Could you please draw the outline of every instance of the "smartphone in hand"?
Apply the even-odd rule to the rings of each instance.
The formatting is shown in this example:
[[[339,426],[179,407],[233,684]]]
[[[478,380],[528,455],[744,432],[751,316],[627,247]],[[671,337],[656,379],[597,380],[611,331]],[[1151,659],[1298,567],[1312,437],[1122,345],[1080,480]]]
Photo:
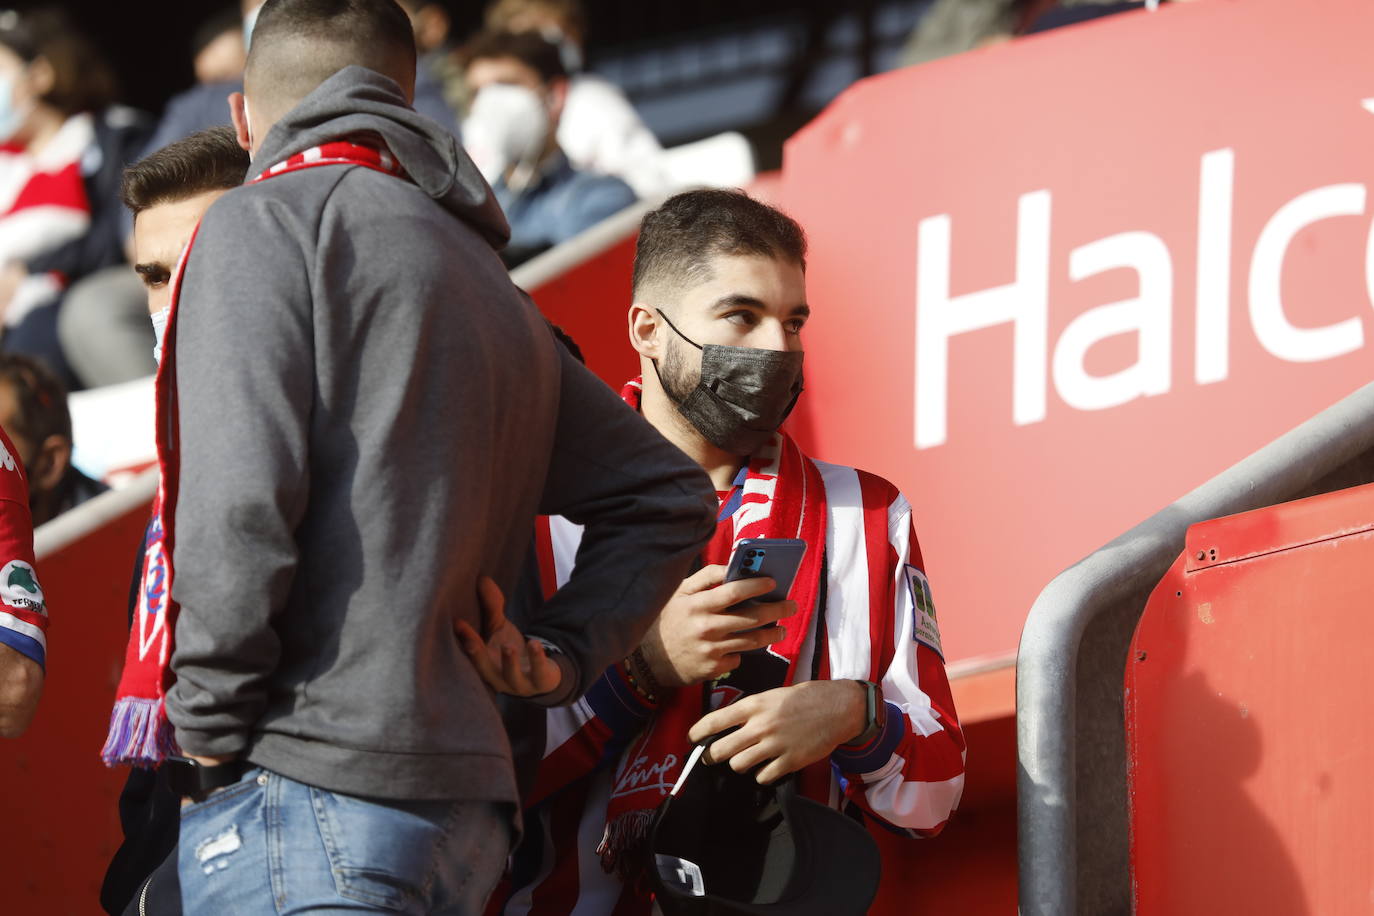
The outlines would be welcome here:
[[[770,577],[776,582],[776,588],[749,601],[757,603],[767,603],[781,601],[787,598],[807,547],[806,541],[799,539],[759,538],[741,540],[733,551],[724,581],[729,582],[745,578]]]

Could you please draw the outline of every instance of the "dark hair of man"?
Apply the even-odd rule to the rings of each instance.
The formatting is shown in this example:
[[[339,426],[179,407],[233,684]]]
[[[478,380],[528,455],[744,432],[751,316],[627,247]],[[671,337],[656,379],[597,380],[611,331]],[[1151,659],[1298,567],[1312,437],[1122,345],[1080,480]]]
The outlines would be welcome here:
[[[250,162],[249,154],[239,145],[233,128],[217,127],[198,132],[164,147],[125,169],[120,194],[122,202],[135,216],[152,206],[184,200],[211,191],[231,189],[243,184]]]
[[[413,87],[417,53],[409,15],[393,0],[268,0],[262,7],[253,32],[245,76],[250,93],[271,97],[271,104],[281,115],[342,68],[357,64],[393,79],[403,87]]]
[[[54,83],[41,100],[69,117],[82,112],[102,110],[118,98],[118,84],[114,74],[95,44],[78,31],[68,16],[55,8],[19,13],[7,10],[0,14],[0,46],[7,47],[28,65],[41,57],[52,66]]]
[[[55,433],[71,442],[71,419],[67,404],[67,393],[61,381],[42,363],[29,357],[12,353],[0,353],[0,384],[8,384],[14,393],[17,410],[11,422],[13,432],[39,446]]]
[[[534,70],[545,84],[568,76],[557,47],[535,32],[518,33],[495,31],[484,31],[469,40],[457,53],[461,68],[465,70],[474,62],[480,60],[510,58],[517,60]]]
[[[633,289],[636,300],[692,287],[711,278],[710,259],[720,255],[743,255],[780,259],[795,263],[805,271],[807,247],[805,234],[799,224],[789,216],[739,190],[695,190],[674,195],[643,218],[637,242],[633,271]]]
[[[238,5],[221,8],[205,20],[196,28],[191,40],[191,57],[196,57],[212,43],[228,32],[234,32],[241,36],[243,19]]]

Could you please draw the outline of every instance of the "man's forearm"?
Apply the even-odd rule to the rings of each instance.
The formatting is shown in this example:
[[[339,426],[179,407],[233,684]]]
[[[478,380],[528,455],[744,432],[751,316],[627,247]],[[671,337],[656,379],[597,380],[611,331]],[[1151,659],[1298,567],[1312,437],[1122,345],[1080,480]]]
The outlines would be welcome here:
[[[44,680],[43,670],[36,662],[10,647],[0,644],[0,737],[13,738],[22,735],[33,719],[40,699]]]

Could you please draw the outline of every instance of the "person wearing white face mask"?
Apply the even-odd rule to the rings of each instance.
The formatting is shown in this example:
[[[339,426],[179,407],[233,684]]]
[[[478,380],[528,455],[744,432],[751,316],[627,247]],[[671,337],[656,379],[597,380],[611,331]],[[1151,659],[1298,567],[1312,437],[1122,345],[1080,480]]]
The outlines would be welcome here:
[[[674,189],[674,184],[662,161],[663,148],[620,89],[606,79],[584,71],[586,19],[580,0],[497,0],[486,9],[485,26],[491,31],[536,32],[556,46],[569,79],[567,97],[557,131],[558,142],[575,169],[614,175],[627,182],[642,199]]]
[[[612,176],[577,170],[559,144],[556,133],[568,96],[568,80],[556,47],[536,33],[484,32],[473,39],[458,52],[472,99],[463,129],[465,147],[490,184],[510,224],[512,236],[507,263],[517,263],[526,256],[565,241],[635,202],[635,193],[624,181]]]

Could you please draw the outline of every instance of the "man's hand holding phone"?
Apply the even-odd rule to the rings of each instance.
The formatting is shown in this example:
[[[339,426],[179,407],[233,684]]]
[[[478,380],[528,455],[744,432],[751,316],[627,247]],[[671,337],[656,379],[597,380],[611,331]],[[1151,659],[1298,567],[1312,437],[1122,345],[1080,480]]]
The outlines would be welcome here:
[[[796,613],[796,603],[789,600],[744,605],[740,603],[771,592],[776,583],[766,576],[726,582],[726,565],[706,566],[686,579],[658,616],[641,644],[642,654],[659,684],[665,687],[678,687],[710,680],[731,671],[739,665],[739,654],[768,646],[784,638],[785,630],[775,622]]]

